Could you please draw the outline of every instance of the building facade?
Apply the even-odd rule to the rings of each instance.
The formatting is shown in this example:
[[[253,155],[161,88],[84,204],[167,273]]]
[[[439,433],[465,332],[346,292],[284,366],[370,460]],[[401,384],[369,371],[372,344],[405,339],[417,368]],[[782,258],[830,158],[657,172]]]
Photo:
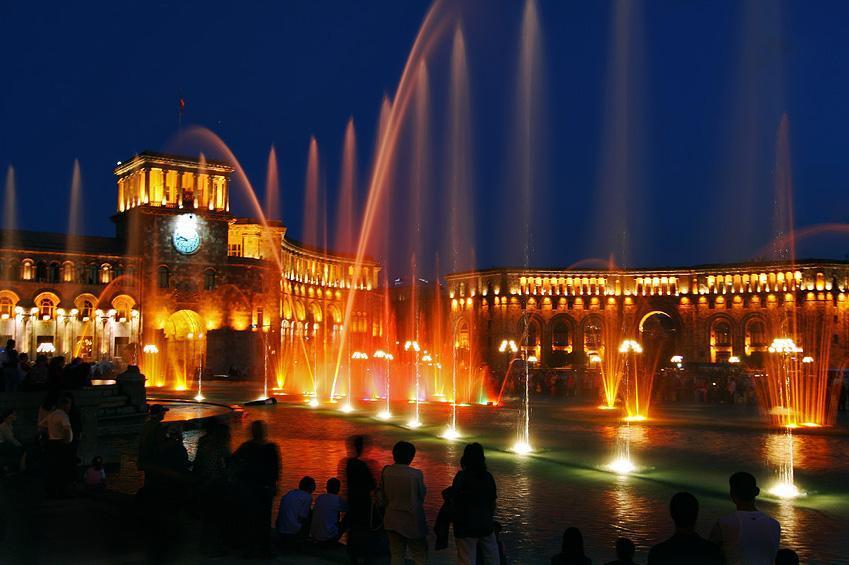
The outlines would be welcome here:
[[[144,152],[116,166],[117,191],[116,236],[109,238],[22,231],[3,232],[0,241],[0,339],[16,339],[20,352],[41,353],[123,364],[142,363],[151,384],[187,387],[199,371],[254,376],[270,372],[283,387],[286,367],[297,365],[296,338],[332,343],[341,334],[348,297],[356,289],[352,312],[353,339],[362,339],[382,329],[380,299],[377,295],[378,264],[367,261],[357,270],[352,259],[308,248],[287,239],[283,224],[236,217],[230,212],[230,176],[234,169],[226,163]]]
[[[738,362],[761,368],[772,340],[783,336],[795,339],[804,351],[832,369],[844,367],[849,359],[849,322],[846,293],[849,288],[849,264],[841,262],[805,261],[794,263],[723,265],[661,270],[578,271],[568,270],[522,270],[498,269],[454,274],[446,277],[450,315],[449,330],[454,334],[453,343],[475,358],[474,364],[504,365],[502,341],[512,339],[540,366],[553,369],[596,362],[627,338],[653,344],[658,366],[668,364],[673,356],[698,364]]]

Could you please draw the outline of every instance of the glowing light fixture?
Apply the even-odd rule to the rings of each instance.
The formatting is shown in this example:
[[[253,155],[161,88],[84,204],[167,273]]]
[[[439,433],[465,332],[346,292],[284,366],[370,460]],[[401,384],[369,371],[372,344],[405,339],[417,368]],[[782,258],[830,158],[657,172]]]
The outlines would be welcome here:
[[[804,493],[794,484],[787,482],[780,482],[769,488],[767,492],[776,497],[784,499],[793,499],[804,495]]]
[[[533,452],[533,450],[529,443],[524,441],[518,441],[510,448],[513,452],[520,455],[524,455],[529,454]]]
[[[499,346],[499,352],[503,353],[509,351],[515,354],[518,350],[518,346],[513,339],[503,339]]]
[[[730,356],[728,360],[729,363],[732,364],[738,364],[740,363],[740,359],[739,356]]]
[[[767,350],[772,353],[783,353],[787,354],[794,353],[802,353],[802,348],[797,346],[792,338],[775,338]]]
[[[460,438],[461,436],[458,430],[453,426],[448,426],[445,430],[440,436],[442,438],[448,440],[455,440]]]
[[[619,457],[605,466],[606,469],[620,475],[624,475],[632,473],[636,471],[636,467],[630,459],[625,457]]]
[[[642,347],[636,340],[630,339],[626,339],[620,344],[619,351],[621,353],[642,353],[643,351]]]

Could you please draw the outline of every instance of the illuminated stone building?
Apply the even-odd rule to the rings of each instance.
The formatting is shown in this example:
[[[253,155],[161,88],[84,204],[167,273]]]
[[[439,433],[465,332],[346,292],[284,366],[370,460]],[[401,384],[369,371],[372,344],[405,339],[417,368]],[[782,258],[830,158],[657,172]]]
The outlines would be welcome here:
[[[675,355],[695,364],[738,362],[762,367],[765,353],[774,338],[789,336],[799,340],[806,354],[819,355],[831,369],[844,367],[849,359],[849,303],[849,264],[841,262],[807,261],[794,263],[721,265],[677,269],[600,271],[494,269],[446,276],[450,315],[449,331],[454,332],[454,344],[467,355],[473,351],[475,365],[505,366],[505,352],[498,350],[503,339],[513,339],[540,367],[557,368],[596,362],[625,338],[653,344],[659,367],[665,365]]]
[[[353,280],[353,260],[304,247],[288,239],[283,224],[234,217],[230,210],[230,176],[234,169],[226,163],[144,152],[116,165],[117,191],[116,237],[105,238],[22,231],[3,232],[0,247],[0,339],[16,338],[21,352],[43,352],[123,363],[140,362],[154,385],[187,386],[201,366],[208,373],[238,372],[255,377],[271,370],[281,386],[285,370],[297,365],[296,341],[307,337],[331,347],[341,332],[345,304],[352,287],[358,289],[350,332],[353,343],[382,331],[380,299],[376,294],[379,266],[367,261],[357,282]]]

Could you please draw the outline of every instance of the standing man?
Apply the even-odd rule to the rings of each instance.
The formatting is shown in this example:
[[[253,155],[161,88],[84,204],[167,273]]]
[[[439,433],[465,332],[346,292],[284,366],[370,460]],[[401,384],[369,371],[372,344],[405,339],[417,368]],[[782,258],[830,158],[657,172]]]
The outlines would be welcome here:
[[[737,507],[736,511],[722,517],[717,522],[710,535],[710,540],[721,548],[728,565],[771,565],[774,561],[779,548],[780,532],[780,525],[775,519],[756,509],[755,500],[760,492],[754,476],[745,472],[737,472],[730,476],[730,497]]]
[[[233,461],[237,485],[244,509],[244,526],[246,530],[243,539],[247,543],[246,552],[249,557],[269,558],[273,556],[270,544],[270,529],[273,501],[276,494],[280,471],[280,454],[277,445],[268,441],[267,423],[261,419],[251,423],[251,439],[242,444],[233,455]]]
[[[385,512],[384,519],[384,527],[388,535],[392,565],[403,565],[408,547],[416,565],[424,565],[427,560],[426,522],[423,506],[426,491],[421,470],[411,467],[416,451],[414,445],[405,441],[399,441],[393,448],[393,456],[394,464],[386,466],[382,471],[380,491]]]

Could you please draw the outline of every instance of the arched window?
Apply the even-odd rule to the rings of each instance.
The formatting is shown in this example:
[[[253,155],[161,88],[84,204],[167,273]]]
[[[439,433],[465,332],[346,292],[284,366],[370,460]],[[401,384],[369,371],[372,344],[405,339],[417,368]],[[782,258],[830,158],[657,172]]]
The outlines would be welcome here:
[[[39,261],[36,266],[36,277],[35,277],[38,282],[45,282],[47,279],[47,265],[45,261]]]
[[[730,324],[725,321],[720,321],[714,324],[714,345],[718,347],[730,347],[732,342],[732,336]]]
[[[160,266],[158,270],[158,284],[159,288],[165,289],[170,287],[170,273],[168,268],[164,266]]]
[[[112,279],[112,268],[110,264],[105,263],[100,266],[100,275],[99,279],[101,284],[108,284]]]
[[[86,272],[86,284],[93,285],[98,283],[99,267],[95,264],[88,264]]]
[[[216,274],[215,270],[211,269],[207,269],[204,274],[204,289],[208,291],[215,290],[216,286]]]
[[[747,340],[749,345],[755,347],[762,347],[768,345],[764,321],[755,319],[750,321],[747,325]]]
[[[9,318],[12,316],[14,305],[12,301],[9,297],[4,296],[0,298],[0,318],[5,319]]]
[[[48,282],[52,283],[56,283],[60,282],[61,278],[61,270],[59,262],[54,262],[49,265],[48,270]]]
[[[63,269],[62,278],[64,282],[74,282],[75,276],[75,270],[74,265],[71,261],[66,261],[63,265]]]
[[[597,351],[602,347],[602,331],[601,322],[594,318],[588,321],[584,326],[584,348],[586,352]]]
[[[42,319],[52,319],[55,309],[55,305],[54,301],[50,298],[42,298],[39,303],[39,314]]]
[[[135,302],[129,295],[119,295],[112,300],[112,306],[115,310],[115,319],[121,322],[127,321],[131,318]]]
[[[80,310],[80,315],[83,320],[88,320],[92,318],[94,307],[93,309],[93,304],[90,300],[86,300],[82,302],[82,307]]]
[[[25,281],[30,281],[34,279],[35,272],[33,260],[29,259],[25,259],[22,263],[21,268],[21,279]]]
[[[554,322],[552,329],[552,349],[556,351],[570,351],[571,349],[572,342],[569,324],[564,319],[559,319]]]

